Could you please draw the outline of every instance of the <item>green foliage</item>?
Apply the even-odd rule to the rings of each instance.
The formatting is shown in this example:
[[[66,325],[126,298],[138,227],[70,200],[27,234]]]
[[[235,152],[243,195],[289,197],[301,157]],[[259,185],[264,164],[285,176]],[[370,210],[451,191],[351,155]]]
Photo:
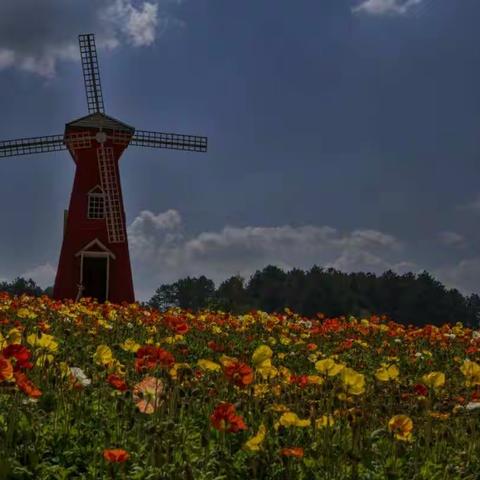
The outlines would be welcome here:
[[[16,279],[10,282],[5,282],[7,281],[0,282],[0,292],[6,292],[12,295],[20,295],[24,294],[37,297],[44,295],[51,296],[51,286],[45,290],[38,286],[36,284],[31,278],[27,280],[21,277],[17,277]]]
[[[477,326],[480,318],[480,297],[474,294],[466,298],[456,289],[447,290],[443,285],[426,272],[416,275],[409,273],[400,276],[390,270],[378,277],[371,273],[343,273],[332,268],[326,270],[316,266],[305,272],[296,268],[287,272],[270,265],[251,276],[247,283],[238,275],[225,280],[215,291],[213,282],[205,277],[183,279],[171,284],[165,284],[159,287],[148,304],[163,311],[169,307],[176,306],[196,312],[204,308],[211,308],[236,314],[245,313],[254,309],[270,312],[281,312],[286,307],[305,316],[314,316],[320,312],[329,317],[342,315],[367,316],[371,314],[385,315],[399,323],[421,325],[430,324],[437,325],[460,322],[470,326]]]

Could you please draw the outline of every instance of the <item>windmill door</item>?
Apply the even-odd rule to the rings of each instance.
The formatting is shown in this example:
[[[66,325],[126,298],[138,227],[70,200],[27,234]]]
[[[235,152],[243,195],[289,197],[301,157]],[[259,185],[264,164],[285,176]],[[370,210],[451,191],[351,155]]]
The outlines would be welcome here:
[[[83,295],[85,297],[91,297],[95,298],[100,302],[104,302],[107,298],[109,260],[107,256],[96,257],[82,256],[83,263],[82,268],[83,277],[82,282],[84,288]]]

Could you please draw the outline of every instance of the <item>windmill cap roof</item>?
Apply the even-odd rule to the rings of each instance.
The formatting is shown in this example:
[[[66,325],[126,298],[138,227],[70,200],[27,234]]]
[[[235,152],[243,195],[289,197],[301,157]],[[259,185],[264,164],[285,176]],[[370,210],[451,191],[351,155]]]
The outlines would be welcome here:
[[[114,118],[99,112],[97,112],[72,121],[66,124],[66,127],[81,127],[102,128],[116,130],[121,130],[128,131],[132,133],[135,131],[135,128],[120,121]]]

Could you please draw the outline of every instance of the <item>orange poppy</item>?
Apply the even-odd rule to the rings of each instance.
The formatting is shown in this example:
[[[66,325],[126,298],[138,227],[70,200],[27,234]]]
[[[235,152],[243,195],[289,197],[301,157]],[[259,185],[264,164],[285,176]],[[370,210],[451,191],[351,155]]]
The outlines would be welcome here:
[[[284,448],[280,450],[280,454],[281,456],[292,457],[302,458],[304,455],[304,449],[300,447],[287,447],[289,448]]]
[[[27,395],[32,398],[39,398],[42,394],[41,390],[36,387],[28,378],[23,372],[17,371],[13,373],[17,385],[19,389]]]
[[[128,452],[126,450],[122,449],[104,449],[103,454],[104,459],[109,462],[116,463],[122,463],[128,460],[130,456]]]
[[[1,355],[0,356],[0,382],[4,381],[5,380],[9,380],[13,378],[13,367],[10,361]]]

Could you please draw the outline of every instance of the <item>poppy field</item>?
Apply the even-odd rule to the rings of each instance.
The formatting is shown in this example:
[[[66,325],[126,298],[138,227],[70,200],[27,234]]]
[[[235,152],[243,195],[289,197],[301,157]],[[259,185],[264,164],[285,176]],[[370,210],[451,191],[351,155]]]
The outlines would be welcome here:
[[[87,299],[78,303],[23,296],[14,298],[0,292],[0,479],[206,479],[477,479],[480,466],[480,332],[458,325],[416,327],[399,325],[384,317],[356,318],[351,317],[327,318],[321,314],[306,319],[288,310],[275,314],[253,311],[243,316],[205,310],[195,314],[175,308],[162,313],[135,305],[98,304]]]

